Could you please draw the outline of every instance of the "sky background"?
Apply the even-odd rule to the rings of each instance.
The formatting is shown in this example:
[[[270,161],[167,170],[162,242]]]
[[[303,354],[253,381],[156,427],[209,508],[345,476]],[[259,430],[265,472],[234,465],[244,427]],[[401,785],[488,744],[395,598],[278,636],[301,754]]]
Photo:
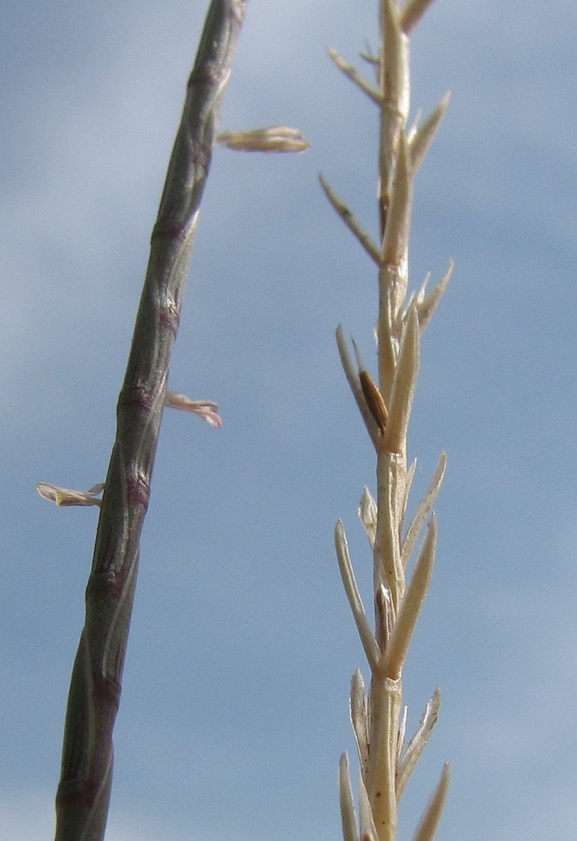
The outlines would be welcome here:
[[[313,145],[303,156],[263,156],[215,150],[171,371],[171,387],[221,404],[221,431],[179,411],[165,414],[142,546],[141,566],[115,739],[116,765],[107,841],[334,841],[341,837],[335,768],[343,749],[355,756],[346,701],[351,673],[365,662],[336,569],[332,538],[335,519],[344,519],[365,600],[369,600],[370,556],[355,510],[363,484],[374,489],[374,456],[338,362],[333,329],[341,322],[372,363],[377,288],[372,263],[324,200],[316,178],[320,170],[373,233],[376,228],[376,109],[334,68],[325,53],[329,43],[352,62],[366,42],[377,45],[376,9],[373,0],[250,1],[222,113],[223,130],[283,123],[300,128]],[[453,99],[439,135],[417,178],[410,257],[412,285],[442,276],[450,256],[456,261],[453,279],[423,340],[420,378],[410,435],[410,455],[418,457],[414,499],[424,490],[442,448],[449,453],[448,473],[437,504],[439,536],[436,571],[404,672],[411,731],[437,683],[444,697],[437,727],[402,800],[399,840],[408,840],[445,760],[452,762],[451,790],[438,836],[442,841],[575,840],[577,768],[577,435],[576,351],[577,181],[576,5],[572,2],[437,0],[413,36],[413,110],[430,111],[449,88]],[[83,620],[84,596],[98,509],[58,509],[35,494],[37,480],[83,489],[103,480],[114,435],[115,412],[148,253],[148,242],[206,6],[205,0],[119,0],[115,2],[7,0],[0,5],[0,263],[3,305],[0,309],[0,444],[4,494],[0,546],[0,841],[50,839],[69,674]]]

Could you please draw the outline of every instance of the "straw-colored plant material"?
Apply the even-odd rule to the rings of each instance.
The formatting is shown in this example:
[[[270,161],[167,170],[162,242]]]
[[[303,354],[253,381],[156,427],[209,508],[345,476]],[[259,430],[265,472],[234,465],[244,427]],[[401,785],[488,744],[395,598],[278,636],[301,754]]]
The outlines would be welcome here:
[[[104,483],[99,483],[87,491],[79,491],[66,488],[43,482],[41,482],[36,485],[37,490],[41,497],[55,503],[56,505],[64,507],[71,506],[101,506],[101,499],[97,498],[104,488]]]
[[[450,260],[446,273],[432,290],[425,297],[424,290],[422,296],[417,296],[417,308],[419,320],[419,324],[421,332],[429,322],[446,288],[452,273],[454,261]]]
[[[450,101],[450,93],[447,93],[438,105],[424,122],[410,135],[409,144],[412,172],[416,173],[434,137]]]
[[[384,658],[384,672],[393,679],[399,679],[410,641],[414,629],[429,586],[435,556],[436,534],[436,521],[433,515],[428,528],[423,546],[403,597],[400,604]]]
[[[206,400],[192,400],[185,395],[168,388],[166,389],[165,406],[168,408],[172,408],[193,413],[204,419],[210,425],[219,429],[222,425],[222,420],[218,413],[218,406],[214,401]]]
[[[430,737],[438,717],[440,704],[440,691],[438,686],[426,707],[418,727],[413,737],[404,751],[400,751],[397,773],[397,781],[396,786],[398,799],[399,799],[422,751]]]
[[[414,835],[412,841],[431,841],[434,835],[441,816],[448,789],[450,770],[449,765],[445,763],[437,786],[430,798]]]
[[[379,305],[376,330],[377,366],[365,364],[353,340],[353,360],[341,326],[337,330],[337,343],[343,369],[376,453],[376,499],[367,488],[363,490],[358,512],[373,554],[373,582],[374,626],[370,623],[357,585],[343,523],[339,521],[335,529],[335,546],[342,580],[372,676],[368,692],[359,670],[355,672],[350,689],[350,714],[357,747],[360,773],[357,818],[354,811],[347,756],[341,757],[338,776],[344,841],[396,841],[398,802],[433,729],[439,713],[440,693],[436,689],[411,740],[406,745],[407,709],[402,702],[403,666],[431,580],[435,556],[437,525],[432,511],[445,471],[446,457],[443,452],[427,489],[409,518],[409,495],[417,461],[407,459],[407,436],[419,370],[421,333],[430,320],[447,286],[453,265],[428,294],[425,281],[418,292],[409,292],[408,253],[415,175],[440,124],[449,100],[448,94],[421,124],[408,128],[410,101],[408,36],[426,9],[431,0],[409,0],[400,8],[395,0],[379,0],[381,45],[376,53],[367,50],[361,55],[375,70],[378,84],[374,88],[361,74],[332,48],[328,52],[335,65],[379,108],[380,124],[378,162],[377,214],[381,239],[375,243],[345,203],[321,175],[321,185],[331,205],[371,259],[377,272]],[[444,769],[412,840],[430,841],[438,824],[448,784],[448,767]],[[418,541],[421,545],[416,560],[412,560]]]
[[[441,453],[437,467],[425,494],[418,504],[402,544],[401,559],[405,567],[412,553],[416,540],[424,525],[436,498],[444,476],[447,461],[445,453]]]
[[[367,233],[364,230],[349,208],[338,196],[323,176],[319,174],[319,179],[326,196],[333,207],[353,234],[359,241],[373,261],[379,266],[381,262],[381,257],[378,248]]]
[[[339,795],[343,837],[344,841],[359,841],[355,813],[354,808],[353,795],[350,782],[348,766],[348,758],[346,754],[342,754],[339,763]]]
[[[357,746],[361,771],[364,777],[368,778],[370,766],[369,761],[369,741],[368,718],[368,706],[364,682],[360,670],[356,669],[351,681],[350,702],[350,715]]]
[[[377,450],[379,438],[377,424],[367,404],[360,381],[358,374],[353,363],[347,346],[342,327],[339,325],[336,331],[336,339],[342,366],[346,377],[368,432],[375,447]]]
[[[231,131],[219,133],[215,139],[218,144],[237,151],[256,151],[272,153],[301,152],[307,150],[310,145],[299,130],[283,126],[268,126],[270,127],[238,131]]]
[[[377,105],[381,105],[381,96],[379,90],[363,79],[363,78],[354,67],[344,60],[334,48],[329,47],[328,52],[330,57],[341,71],[374,101]]]
[[[350,558],[349,551],[343,525],[340,520],[335,527],[335,546],[343,583],[345,590],[367,658],[373,667],[377,668],[380,658],[380,651],[371,631],[356,582]]]

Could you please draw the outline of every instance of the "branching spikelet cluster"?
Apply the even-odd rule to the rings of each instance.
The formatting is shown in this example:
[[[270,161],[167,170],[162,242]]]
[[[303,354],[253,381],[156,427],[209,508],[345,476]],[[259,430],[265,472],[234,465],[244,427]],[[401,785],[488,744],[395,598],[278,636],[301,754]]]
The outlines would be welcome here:
[[[409,127],[409,34],[432,0],[410,0],[400,7],[395,0],[380,0],[381,47],[377,55],[361,54],[376,74],[376,84],[368,82],[333,49],[328,50],[333,63],[379,107],[380,121],[378,204],[380,242],[374,242],[344,203],[321,175],[321,184],[331,204],[371,258],[378,271],[379,307],[377,326],[378,364],[375,378],[368,371],[354,342],[352,355],[340,326],[337,330],[337,342],[343,368],[377,455],[377,500],[364,488],[358,512],[373,551],[374,629],[366,614],[356,582],[343,523],[339,520],[335,529],[335,544],[342,580],[372,675],[368,693],[359,670],[352,679],[350,699],[351,719],[358,750],[360,769],[358,821],[355,812],[346,754],[341,757],[338,775],[344,841],[393,841],[397,836],[398,803],[410,775],[434,727],[441,699],[436,689],[412,738],[405,738],[407,711],[402,702],[402,669],[412,634],[430,582],[434,559],[437,527],[432,508],[445,471],[446,458],[443,452],[426,492],[408,523],[408,498],[416,463],[407,463],[407,432],[418,373],[420,337],[446,287],[452,267],[427,295],[424,284],[418,293],[408,295],[408,253],[413,179],[448,105],[448,94],[422,124]],[[430,841],[436,829],[448,785],[448,766],[445,766],[413,837],[413,841]],[[423,529],[425,534],[413,563],[412,558]]]

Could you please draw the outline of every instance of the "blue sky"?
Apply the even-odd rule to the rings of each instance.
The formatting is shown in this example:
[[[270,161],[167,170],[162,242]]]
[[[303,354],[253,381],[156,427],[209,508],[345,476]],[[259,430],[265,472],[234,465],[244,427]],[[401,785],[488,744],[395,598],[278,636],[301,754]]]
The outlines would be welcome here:
[[[366,599],[371,559],[355,514],[362,485],[375,486],[371,449],[339,366],[333,330],[341,322],[371,360],[377,289],[371,263],[328,206],[316,181],[320,170],[374,232],[376,110],[333,68],[324,51],[329,43],[350,60],[376,35],[375,3],[319,0],[266,3],[251,0],[222,114],[222,129],[283,123],[301,128],[313,146],[304,156],[258,156],[215,150],[170,377],[172,388],[218,401],[225,425],[219,431],[184,413],[166,412],[157,459],[116,734],[116,764],[108,841],[339,839],[336,769],[340,751],[354,752],[346,708],[350,674],[365,663],[342,590],[332,547],[333,522],[343,518]],[[405,690],[412,727],[437,683],[444,695],[438,727],[403,798],[399,839],[408,839],[444,761],[452,762],[451,790],[438,837],[444,841],[573,840],[576,834],[577,462],[576,416],[577,96],[574,81],[577,9],[567,0],[555,4],[437,0],[413,37],[413,108],[428,111],[451,88],[450,110],[417,180],[410,260],[414,288],[429,269],[438,278],[453,257],[454,277],[425,337],[409,447],[418,460],[416,495],[424,488],[442,448],[449,453],[448,471],[438,504],[439,536],[436,572],[405,670]],[[1,723],[0,841],[50,838],[68,680],[81,624],[97,509],[56,509],[35,494],[37,480],[86,489],[104,478],[114,431],[114,414],[148,252],[148,241],[204,13],[205,2],[6,2],[1,6],[0,259],[4,292],[0,315],[1,449],[4,483],[0,612]]]

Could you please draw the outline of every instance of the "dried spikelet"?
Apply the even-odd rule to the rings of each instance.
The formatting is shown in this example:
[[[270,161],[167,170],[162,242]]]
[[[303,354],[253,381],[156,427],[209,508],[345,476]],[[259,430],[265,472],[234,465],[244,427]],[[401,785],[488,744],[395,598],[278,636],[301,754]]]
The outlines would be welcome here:
[[[307,150],[310,145],[299,130],[283,126],[268,126],[270,127],[247,130],[222,132],[216,136],[216,143],[236,151],[241,151],[275,153],[297,153]]]
[[[100,507],[102,500],[96,497],[104,490],[104,483],[99,483],[87,491],[77,491],[47,483],[41,482],[36,485],[37,490],[41,497],[55,503],[56,505],[64,507],[73,506],[96,506]]]

